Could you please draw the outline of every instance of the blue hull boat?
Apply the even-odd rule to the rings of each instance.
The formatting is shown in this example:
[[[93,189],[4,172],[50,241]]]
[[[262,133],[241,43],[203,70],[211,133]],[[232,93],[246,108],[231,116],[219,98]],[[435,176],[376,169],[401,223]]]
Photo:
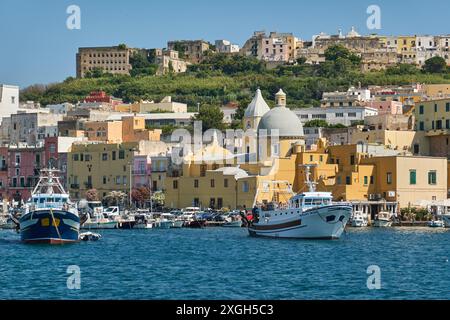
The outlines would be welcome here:
[[[69,195],[64,189],[55,173],[58,171],[50,169],[42,169],[40,178],[32,193],[31,197],[24,207],[24,212],[18,221],[20,229],[21,240],[26,243],[45,243],[54,244],[71,243],[79,241],[80,219],[77,208],[70,200]]]
[[[32,211],[20,218],[20,228],[21,240],[27,243],[49,243],[51,244],[77,242],[79,240],[80,218],[76,215],[68,211],[60,210],[40,210]]]

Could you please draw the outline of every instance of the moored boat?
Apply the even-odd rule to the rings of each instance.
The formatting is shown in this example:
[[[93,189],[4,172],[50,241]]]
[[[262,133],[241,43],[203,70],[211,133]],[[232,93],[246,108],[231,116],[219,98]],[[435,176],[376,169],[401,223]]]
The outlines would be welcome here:
[[[393,222],[391,218],[391,213],[384,211],[382,211],[378,213],[375,218],[372,225],[375,227],[391,227]]]
[[[352,212],[352,205],[344,203],[332,203],[332,196],[330,192],[315,192],[315,183],[310,181],[310,169],[313,165],[305,165],[306,179],[306,183],[309,188],[309,192],[303,192],[292,197],[289,201],[286,207],[270,208],[265,211],[260,208],[254,208],[253,211],[254,220],[248,222],[248,231],[251,236],[255,236],[279,238],[318,239],[336,239],[340,237],[343,232]],[[245,219],[245,215],[241,216]]]
[[[433,220],[428,222],[428,226],[434,228],[441,228],[445,227],[444,221],[440,220]]]
[[[19,220],[21,240],[27,243],[45,243],[56,244],[77,242],[79,240],[80,218],[76,206],[70,201],[68,193],[65,191],[56,175],[57,170],[47,169],[42,169],[38,182],[34,188],[30,200],[25,204],[24,213]]]
[[[355,211],[352,216],[351,219],[351,226],[354,227],[367,227],[368,225],[368,215],[365,213],[361,211]]]

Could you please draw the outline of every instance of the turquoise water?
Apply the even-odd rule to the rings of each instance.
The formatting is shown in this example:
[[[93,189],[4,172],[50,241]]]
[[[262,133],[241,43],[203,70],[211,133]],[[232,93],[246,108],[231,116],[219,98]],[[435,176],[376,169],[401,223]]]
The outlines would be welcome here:
[[[350,229],[340,240],[329,241],[275,240],[249,237],[245,229],[212,228],[208,229],[135,230],[115,230],[101,231],[103,238],[98,242],[85,242],[66,246],[26,245],[18,242],[19,235],[11,231],[0,231],[0,299],[450,299],[450,256],[449,247],[450,231],[427,228],[363,229]],[[368,290],[366,283],[368,275],[366,271],[369,265],[378,265],[381,270],[381,290]],[[81,290],[69,290],[66,283],[69,276],[66,272],[69,265],[79,265],[81,272]]]

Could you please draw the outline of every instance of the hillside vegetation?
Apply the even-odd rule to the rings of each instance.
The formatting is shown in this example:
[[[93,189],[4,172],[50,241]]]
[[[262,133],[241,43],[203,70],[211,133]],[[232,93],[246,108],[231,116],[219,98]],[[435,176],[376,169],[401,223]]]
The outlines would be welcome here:
[[[93,72],[89,78],[80,79],[68,78],[64,82],[45,85],[33,85],[21,91],[21,99],[38,101],[43,105],[66,102],[76,103],[95,90],[102,90],[127,102],[134,102],[142,99],[158,101],[167,95],[171,95],[174,101],[187,103],[191,110],[196,109],[197,104],[218,106],[235,101],[242,109],[249,103],[255,90],[259,87],[268,103],[273,105],[274,95],[280,87],[288,94],[288,107],[295,108],[319,106],[323,91],[347,90],[349,86],[386,85],[405,85],[413,83],[450,83],[450,72],[448,67],[440,65],[441,61],[435,63],[427,70],[421,70],[411,65],[399,65],[384,71],[365,73],[360,72],[360,59],[341,46],[336,46],[329,48],[326,55],[327,61],[320,65],[306,65],[301,59],[294,65],[281,66],[271,70],[266,69],[264,63],[248,57],[211,54],[200,64],[191,66],[185,74],[170,74],[163,76],[153,76],[154,68],[143,69],[139,75],[129,76],[105,74],[101,72]]]

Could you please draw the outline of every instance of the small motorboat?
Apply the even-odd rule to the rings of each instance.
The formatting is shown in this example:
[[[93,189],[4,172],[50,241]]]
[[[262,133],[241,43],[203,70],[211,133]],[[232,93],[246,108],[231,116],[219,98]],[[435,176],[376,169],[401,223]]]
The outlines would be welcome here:
[[[226,222],[221,226],[226,227],[234,227],[238,228],[242,227],[242,220],[236,220],[234,221]]]
[[[206,221],[204,220],[192,220],[194,221],[190,221],[187,226],[189,228],[204,228],[206,225]]]
[[[391,227],[393,222],[391,218],[391,213],[383,211],[382,211],[378,213],[373,222],[373,226],[376,227]]]
[[[428,222],[428,226],[434,228],[441,228],[445,227],[444,221],[440,220],[433,220]]]
[[[361,211],[355,211],[352,216],[351,221],[351,226],[354,227],[367,227],[368,225],[368,215],[365,213]]]
[[[100,234],[91,232],[83,232],[85,233],[80,233],[79,238],[79,240],[84,241],[98,241],[102,236]]]

